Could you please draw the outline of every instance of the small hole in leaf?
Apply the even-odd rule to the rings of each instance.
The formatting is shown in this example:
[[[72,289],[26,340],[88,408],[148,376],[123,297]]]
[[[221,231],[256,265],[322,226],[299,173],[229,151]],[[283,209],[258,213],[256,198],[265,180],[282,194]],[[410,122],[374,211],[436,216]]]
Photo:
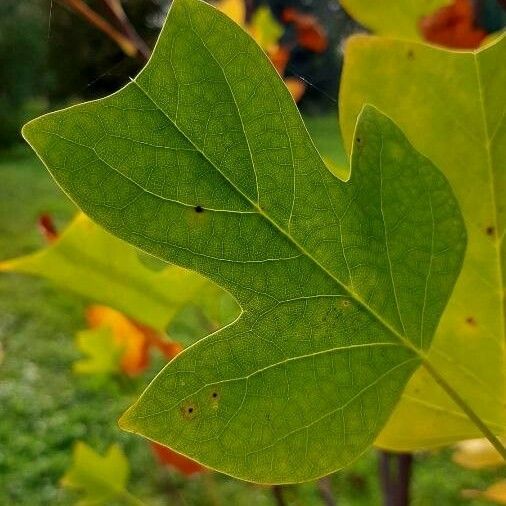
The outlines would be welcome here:
[[[490,226],[486,228],[486,234],[489,236],[493,236],[495,233],[495,228],[492,226]]]
[[[198,205],[195,208],[195,212],[198,213],[202,213],[204,212],[204,208],[202,206]]]

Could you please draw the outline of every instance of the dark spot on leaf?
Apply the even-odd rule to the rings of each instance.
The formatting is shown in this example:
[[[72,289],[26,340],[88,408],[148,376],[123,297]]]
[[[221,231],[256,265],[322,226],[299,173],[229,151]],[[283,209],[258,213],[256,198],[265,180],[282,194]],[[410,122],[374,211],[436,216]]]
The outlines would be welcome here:
[[[486,228],[486,234],[489,236],[494,236],[495,232],[495,228],[492,226],[490,226]]]
[[[361,138],[359,137],[357,137],[356,140],[357,143],[361,143]]]
[[[470,316],[471,317],[466,318],[466,323],[470,326],[474,327],[478,324],[477,323],[474,317]]]
[[[198,205],[195,208],[195,212],[198,213],[202,213],[204,212],[204,208],[202,206]]]
[[[183,405],[181,408],[181,413],[184,418],[189,419],[193,418],[194,417],[196,412],[196,408],[194,405],[190,404],[191,405]]]
[[[213,399],[214,399],[218,398],[218,394],[217,392],[213,392],[212,395]]]
[[[414,58],[414,54],[413,50],[409,49],[407,53],[407,57],[409,60],[413,60]]]

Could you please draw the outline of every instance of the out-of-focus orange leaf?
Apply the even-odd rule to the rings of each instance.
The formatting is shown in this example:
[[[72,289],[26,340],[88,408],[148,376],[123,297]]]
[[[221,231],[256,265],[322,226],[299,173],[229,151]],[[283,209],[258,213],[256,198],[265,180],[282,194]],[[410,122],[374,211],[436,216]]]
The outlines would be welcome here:
[[[502,466],[506,464],[503,458],[491,444],[487,439],[474,439],[461,442],[456,446],[456,450],[452,457],[452,460],[463,467],[476,470],[488,468],[492,468]]]
[[[183,347],[178,342],[172,341],[168,341],[162,337],[160,335],[157,331],[148,326],[137,323],[130,320],[131,323],[136,326],[139,331],[142,332],[149,344],[151,346],[156,348],[169,360],[173,358],[183,350]]]
[[[58,238],[58,233],[55,226],[51,215],[47,213],[44,213],[39,216],[38,221],[38,227],[41,233],[47,242],[51,243]]]
[[[189,476],[207,471],[207,469],[198,463],[190,459],[175,452],[168,448],[157,443],[151,442],[150,445],[160,464],[169,466],[176,469],[184,475]]]
[[[473,49],[478,48],[487,35],[485,31],[475,26],[475,13],[471,0],[455,0],[451,5],[443,7],[432,14],[422,18],[419,24],[420,30],[425,40],[446,47],[460,49]]]
[[[137,375],[143,372],[149,364],[149,351],[152,346],[158,349],[166,358],[171,359],[182,350],[181,346],[177,343],[168,341],[161,336],[158,332],[151,328],[137,323],[127,318],[124,314],[109,307],[96,305],[92,305],[87,310],[87,320],[90,328],[106,327],[110,328],[114,337],[116,343],[122,347],[121,366],[121,370],[125,373],[132,376]]]
[[[303,96],[306,90],[306,86],[304,82],[298,78],[294,77],[285,78],[285,83],[291,94],[295,102],[299,102]]]
[[[290,51],[287,47],[283,46],[278,46],[269,53],[269,57],[274,66],[280,75],[282,76],[284,73],[290,57]]]
[[[501,480],[492,485],[483,491],[477,490],[465,490],[461,492],[464,498],[471,499],[480,499],[492,502],[497,504],[506,505],[506,480]]]
[[[313,15],[302,13],[293,8],[285,8],[282,15],[284,23],[292,23],[295,25],[297,36],[297,42],[302,47],[316,53],[323,53],[328,47],[328,38],[325,30]]]

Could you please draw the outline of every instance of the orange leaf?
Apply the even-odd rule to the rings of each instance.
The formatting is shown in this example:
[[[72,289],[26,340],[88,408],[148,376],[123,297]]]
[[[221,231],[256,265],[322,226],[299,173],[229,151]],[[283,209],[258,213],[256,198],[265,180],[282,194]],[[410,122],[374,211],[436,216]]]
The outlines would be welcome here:
[[[282,18],[285,23],[292,23],[295,25],[298,44],[302,47],[316,53],[322,53],[327,49],[328,45],[327,35],[325,30],[314,16],[300,12],[293,8],[287,8],[283,11]]]
[[[160,334],[155,330],[145,325],[133,322],[136,327],[143,333],[150,345],[158,349],[166,358],[170,360],[183,351],[183,347],[179,343],[172,341],[168,341],[160,336]]]
[[[122,346],[123,350],[121,360],[121,367],[122,371],[129,375],[134,376],[143,372],[149,365],[150,360],[149,353],[151,346],[155,347],[166,357],[170,359],[182,351],[182,347],[177,343],[171,342],[166,340],[158,333],[149,327],[139,324],[128,318],[122,313],[106,306],[92,305],[87,310],[87,320],[90,328],[94,328],[104,326],[109,327],[112,331],[115,341]]]
[[[306,90],[306,86],[304,82],[297,78],[293,77],[289,77],[285,79],[285,84],[289,90],[295,102],[299,102],[303,96]]]
[[[471,0],[454,0],[453,4],[443,7],[432,14],[422,18],[419,24],[420,30],[425,40],[446,47],[460,49],[476,49],[486,37],[486,32],[475,25],[475,14]]]
[[[160,464],[169,466],[176,469],[183,474],[190,476],[197,473],[206,472],[207,469],[196,462],[175,452],[168,448],[157,443],[151,442],[150,445]]]
[[[284,46],[277,46],[275,49],[269,52],[269,57],[274,66],[280,75],[283,75],[286,69],[290,56],[290,52],[288,48]]]

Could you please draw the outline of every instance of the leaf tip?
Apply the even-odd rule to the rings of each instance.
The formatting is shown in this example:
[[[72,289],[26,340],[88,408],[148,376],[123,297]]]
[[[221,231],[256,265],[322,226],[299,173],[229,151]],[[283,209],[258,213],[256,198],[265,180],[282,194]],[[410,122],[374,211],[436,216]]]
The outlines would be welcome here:
[[[117,422],[120,429],[126,432],[136,432],[135,422],[136,416],[136,409],[137,403],[135,403],[127,409],[121,416]]]
[[[21,134],[24,140],[31,146],[32,146],[33,137],[35,137],[33,135],[36,129],[36,124],[39,118],[36,118],[32,120],[23,125],[23,126],[21,130]]]

